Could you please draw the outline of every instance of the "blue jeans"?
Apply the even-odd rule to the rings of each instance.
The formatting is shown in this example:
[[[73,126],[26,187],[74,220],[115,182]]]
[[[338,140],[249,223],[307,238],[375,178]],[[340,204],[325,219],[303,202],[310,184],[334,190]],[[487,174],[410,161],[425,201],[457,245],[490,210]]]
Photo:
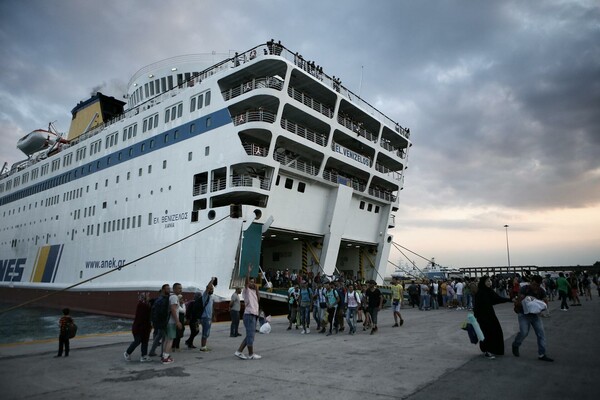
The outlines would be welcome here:
[[[543,326],[542,321],[538,314],[522,314],[518,314],[519,332],[515,338],[512,345],[515,347],[519,347],[527,336],[531,327],[529,326],[533,327],[535,333],[537,337],[538,353],[539,356],[542,356],[546,354],[546,347],[545,334]]]
[[[141,344],[141,354],[142,356],[146,356],[148,351],[148,345],[149,341],[147,337],[142,337],[142,335],[138,334],[134,336],[134,341],[131,343],[126,352],[130,355],[131,355],[136,348]]]
[[[430,298],[428,294],[426,294],[420,296],[420,302],[419,309],[422,310],[426,308],[429,309],[430,307]]]
[[[301,322],[303,329],[309,327],[310,323],[310,304],[305,306],[301,305],[299,309],[300,311],[300,316]]]
[[[250,314],[243,314],[243,321],[246,332],[246,336],[242,342],[243,346],[248,346],[252,347],[253,345],[256,329],[256,322],[257,316]]]
[[[357,308],[355,307],[348,307],[347,312],[347,317],[346,315],[347,320],[350,330],[351,333],[356,332],[356,314]]]

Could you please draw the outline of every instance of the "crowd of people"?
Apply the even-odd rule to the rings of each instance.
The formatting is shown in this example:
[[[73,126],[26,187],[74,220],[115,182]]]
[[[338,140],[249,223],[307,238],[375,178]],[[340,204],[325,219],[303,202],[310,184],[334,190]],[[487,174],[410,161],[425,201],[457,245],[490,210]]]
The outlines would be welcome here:
[[[504,340],[502,328],[494,310],[494,305],[513,301],[520,331],[511,345],[512,355],[520,357],[519,348],[532,328],[536,334],[539,360],[553,361],[546,353],[546,343],[542,317],[549,316],[546,305],[550,301],[561,300],[560,310],[566,311],[572,306],[581,306],[580,297],[591,301],[591,287],[593,281],[600,297],[600,276],[560,272],[557,277],[535,275],[515,276],[508,279],[498,276],[437,281],[425,279],[419,282],[411,281],[406,290],[407,298],[405,302],[405,289],[400,280],[393,277],[389,290],[392,296],[384,296],[374,280],[364,282],[347,279],[342,276],[327,277],[292,274],[285,272],[274,275],[262,274],[262,280],[269,282],[269,276],[279,285],[287,285],[288,331],[297,330],[302,334],[311,334],[311,321],[316,327],[315,332],[328,336],[346,331],[354,336],[362,325],[362,331],[372,335],[378,332],[378,315],[389,297],[394,320],[393,329],[404,324],[400,309],[404,303],[423,311],[447,308],[472,310],[485,339],[480,341],[479,346],[485,357],[491,359],[504,354]],[[172,353],[178,351],[185,332],[185,325],[189,325],[189,336],[184,343],[188,349],[195,349],[194,340],[201,332],[200,351],[207,352],[211,350],[208,345],[213,318],[214,288],[217,284],[217,278],[211,278],[204,291],[196,293],[193,300],[185,302],[180,283],[164,284],[157,297],[150,299],[149,293],[140,293],[132,326],[133,340],[122,355],[129,362],[136,347],[141,346],[140,362],[147,362],[158,355],[163,364],[174,363]],[[242,336],[239,332],[239,323],[242,319],[247,334],[233,355],[241,359],[261,359],[254,351],[254,336],[267,319],[259,308],[260,295],[255,278],[251,277],[252,267],[250,265],[244,288],[236,288],[229,304],[231,321],[230,337]],[[69,354],[69,328],[74,325],[69,309],[64,309],[59,324],[60,328],[58,357]],[[245,304],[243,316],[241,316],[241,297]],[[154,333],[151,346],[149,336]],[[248,355],[243,353],[247,347]]]

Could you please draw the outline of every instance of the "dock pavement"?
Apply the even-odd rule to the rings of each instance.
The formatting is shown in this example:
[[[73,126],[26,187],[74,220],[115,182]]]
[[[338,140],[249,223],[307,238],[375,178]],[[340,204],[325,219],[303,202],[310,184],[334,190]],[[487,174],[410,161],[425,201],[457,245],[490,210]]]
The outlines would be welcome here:
[[[359,327],[357,334],[352,336],[345,332],[327,336],[317,333],[313,320],[311,333],[306,335],[295,329],[288,332],[286,316],[273,317],[271,334],[256,334],[255,352],[264,358],[257,360],[241,360],[233,355],[243,338],[229,338],[229,322],[213,324],[209,341],[210,352],[185,349],[172,353],[175,363],[163,366],[156,356],[150,363],[139,363],[139,346],[133,354],[131,363],[124,360],[123,353],[132,339],[130,332],[96,335],[81,335],[71,340],[71,352],[68,358],[53,358],[57,351],[57,339],[0,346],[0,387],[3,399],[72,399],[77,398],[120,399],[132,397],[148,400],[168,397],[214,399],[363,399],[367,398],[425,400],[438,399],[511,399],[597,399],[600,370],[600,299],[595,297],[580,307],[572,307],[566,312],[558,311],[559,301],[550,302],[551,317],[543,319],[546,332],[548,354],[555,362],[537,361],[535,334],[531,331],[520,350],[521,355],[518,359],[511,354],[511,343],[518,329],[517,318],[510,304],[497,305],[495,309],[504,331],[506,355],[490,360],[483,357],[478,346],[470,343],[466,331],[459,329],[467,314],[467,310],[450,310],[420,311],[416,308],[404,307],[401,312],[405,322],[402,327],[393,328],[392,311],[388,308],[379,313],[379,332],[370,335]],[[239,332],[244,333],[243,323]]]

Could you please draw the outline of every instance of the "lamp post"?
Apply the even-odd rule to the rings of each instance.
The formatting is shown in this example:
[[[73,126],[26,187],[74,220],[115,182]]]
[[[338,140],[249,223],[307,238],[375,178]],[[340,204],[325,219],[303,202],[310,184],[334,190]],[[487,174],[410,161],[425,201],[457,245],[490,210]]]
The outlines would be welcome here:
[[[508,229],[509,225],[504,225],[506,233],[506,238],[507,252],[508,264],[509,270],[511,266],[510,261],[509,243],[508,238]]]

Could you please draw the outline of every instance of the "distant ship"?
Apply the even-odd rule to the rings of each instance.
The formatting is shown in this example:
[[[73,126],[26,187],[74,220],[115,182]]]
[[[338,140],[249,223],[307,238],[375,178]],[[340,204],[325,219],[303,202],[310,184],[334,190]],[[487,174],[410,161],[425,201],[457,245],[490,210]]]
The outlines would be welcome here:
[[[235,287],[243,284],[249,262],[265,271],[286,270],[325,275],[342,274],[382,282],[393,237],[387,231],[395,225],[393,211],[397,211],[411,142],[408,130],[373,107],[314,64],[276,42],[272,41],[216,63],[209,56],[191,55],[167,59],[141,68],[130,80],[125,102],[98,92],[73,108],[71,126],[65,138],[51,129],[34,131],[20,140],[18,146],[28,157],[0,176],[0,292],[4,300],[19,302],[54,293],[41,303],[110,315],[132,316],[137,292],[157,292],[163,283],[181,282],[186,293],[202,290],[213,276],[219,278],[215,293],[219,300],[228,300]]]

